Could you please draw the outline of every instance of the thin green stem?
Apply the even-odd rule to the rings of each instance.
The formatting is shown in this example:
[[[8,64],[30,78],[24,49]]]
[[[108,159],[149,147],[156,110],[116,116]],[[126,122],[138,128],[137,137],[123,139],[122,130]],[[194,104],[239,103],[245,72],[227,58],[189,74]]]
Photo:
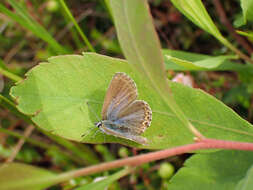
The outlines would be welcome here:
[[[100,1],[102,5],[102,7],[103,5],[108,12],[110,16],[112,22],[113,22],[113,18],[111,9],[109,0],[102,0]]]
[[[0,67],[0,73],[10,79],[16,82],[23,80],[20,76],[14,74],[8,71],[3,68]]]
[[[222,36],[221,35],[218,39],[231,50],[237,54],[238,56],[246,61],[251,62],[249,63],[253,64],[253,60],[249,57],[234,46],[226,39]]]
[[[95,52],[95,50],[91,44],[88,39],[82,31],[75,19],[71,13],[64,0],[62,0],[58,1],[62,4],[61,5],[68,16],[73,23],[75,27],[79,33],[85,43],[88,47],[91,52]]]
[[[0,100],[1,100],[12,107],[12,108],[16,108],[15,104],[10,100],[9,99],[5,97],[0,94]]]

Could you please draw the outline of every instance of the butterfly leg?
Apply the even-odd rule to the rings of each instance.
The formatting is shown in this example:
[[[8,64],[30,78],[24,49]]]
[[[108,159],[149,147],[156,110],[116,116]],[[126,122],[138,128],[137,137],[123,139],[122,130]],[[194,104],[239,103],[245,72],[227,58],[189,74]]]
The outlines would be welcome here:
[[[101,132],[98,128],[94,134],[93,134],[92,138],[96,138],[95,137],[98,132]]]
[[[86,105],[87,103],[88,110],[90,110],[96,118],[98,120],[100,120],[98,116],[95,111],[91,105],[88,100],[85,100]]]
[[[93,127],[89,129],[87,133],[81,135],[82,138],[84,138],[88,135],[89,135],[92,130],[95,130],[95,127]]]
[[[104,141],[105,144],[106,140],[105,142],[106,136],[106,135],[107,134],[103,133]]]
[[[92,107],[88,100],[85,100],[86,105],[87,103],[88,110],[90,110],[97,119],[98,121],[99,119],[96,113],[95,112],[95,111]],[[86,134],[81,135],[82,138],[84,138],[88,135],[89,135],[92,130],[95,130],[96,126],[95,128],[95,124],[94,127],[90,128]],[[84,110],[82,111],[85,111],[86,112],[84,109],[86,108],[82,107],[80,108]]]

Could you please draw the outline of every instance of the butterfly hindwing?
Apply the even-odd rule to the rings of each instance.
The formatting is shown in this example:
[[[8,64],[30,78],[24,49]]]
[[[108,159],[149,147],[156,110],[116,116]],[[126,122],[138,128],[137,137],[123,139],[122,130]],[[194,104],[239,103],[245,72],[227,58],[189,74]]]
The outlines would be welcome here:
[[[151,109],[148,104],[144,101],[140,100],[136,100],[130,104],[126,107],[121,110],[117,115],[117,119],[116,121],[120,127],[121,128],[128,128],[130,133],[134,135],[139,135],[145,131],[147,127],[149,127],[151,123],[152,117],[152,113]]]

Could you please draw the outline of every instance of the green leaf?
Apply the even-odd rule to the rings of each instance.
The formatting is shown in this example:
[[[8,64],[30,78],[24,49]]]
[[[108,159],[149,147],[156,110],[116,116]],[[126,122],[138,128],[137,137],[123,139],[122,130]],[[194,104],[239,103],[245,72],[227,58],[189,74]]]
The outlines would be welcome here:
[[[252,13],[253,7],[253,0],[241,0],[241,5],[243,13],[244,19],[245,24],[247,20],[249,21],[253,21],[253,11]]]
[[[44,169],[42,169],[27,165],[18,163],[11,163],[9,164],[1,164],[0,167],[0,178],[1,190],[26,190],[30,189],[35,190],[42,190],[52,185],[52,181],[51,181],[56,175]]]
[[[243,72],[244,74],[253,75],[253,65],[251,64],[244,64],[244,65],[232,62],[228,60],[224,60],[220,65],[214,68],[210,68],[198,67],[194,65],[193,66],[193,67],[187,67],[187,68],[182,65],[178,64],[171,60],[167,58],[169,56],[177,59],[186,61],[190,66],[193,65],[190,63],[201,62],[205,62],[205,60],[215,60],[217,57],[201,54],[187,52],[175,50],[165,49],[164,48],[163,53],[165,60],[166,69],[169,69],[179,71],[192,71],[196,70],[209,71],[214,71],[212,70],[219,71],[232,71]],[[218,56],[218,60],[219,58],[221,56]]]
[[[248,169],[252,164],[253,152],[239,151],[220,151],[218,152],[202,154],[196,154],[186,161],[185,166],[177,172],[170,182],[168,189],[171,190],[215,190],[213,189],[222,190],[235,189],[237,184],[246,174]]]
[[[239,57],[235,55],[224,55],[222,56],[217,56],[206,59],[199,61],[193,62],[194,65],[201,67],[212,69],[212,68],[216,68],[221,65],[225,61],[229,59],[235,59]]]
[[[17,108],[22,112],[31,116],[31,119],[40,127],[62,137],[76,141],[92,143],[115,142],[137,147],[159,149],[181,145],[193,142],[193,135],[187,130],[176,116],[160,97],[159,93],[150,86],[149,82],[138,75],[126,61],[92,53],[85,53],[84,56],[74,55],[59,56],[50,58],[48,63],[42,63],[31,70],[26,74],[26,79],[11,89],[11,95],[15,98],[18,103]],[[124,72],[131,76],[135,81],[137,85],[139,98],[148,102],[152,108],[153,114],[151,126],[147,129],[143,135],[148,139],[150,145],[146,146],[138,145],[129,141],[111,136],[98,132],[93,124],[99,120],[105,94],[112,77],[117,72]],[[184,112],[188,119],[207,137],[228,140],[238,140],[252,142],[253,130],[252,125],[241,118],[233,111],[222,103],[211,96],[200,90],[187,87],[177,83],[171,82],[170,85],[175,98],[176,102]],[[85,133],[85,137],[81,136]]]
[[[91,183],[75,189],[76,190],[90,190],[94,189],[99,190],[105,190],[110,185],[114,182],[123,177],[129,174],[132,170],[133,169],[127,168],[129,169],[124,169],[112,175],[108,176],[104,179],[96,182]]]
[[[204,59],[199,61],[192,62],[181,59],[167,55],[166,58],[181,66],[188,70],[203,70],[204,68],[209,69],[214,69],[221,65],[224,61],[229,60],[227,59],[237,58],[237,56],[231,55],[221,56],[217,56],[209,58]]]
[[[211,34],[217,38],[221,38],[222,36],[218,29],[215,25],[212,20],[201,1],[202,0],[171,0],[171,1],[176,8],[180,10],[183,14],[195,24],[207,32]]]
[[[192,62],[178,58],[170,56],[171,55],[165,55],[165,59],[166,57],[165,61],[166,63],[166,59],[169,61],[174,63],[182,67],[187,70],[200,70],[205,68],[201,67],[200,67],[193,64],[193,62]]]
[[[251,166],[248,171],[246,175],[237,185],[235,190],[252,190],[253,188],[253,166]]]

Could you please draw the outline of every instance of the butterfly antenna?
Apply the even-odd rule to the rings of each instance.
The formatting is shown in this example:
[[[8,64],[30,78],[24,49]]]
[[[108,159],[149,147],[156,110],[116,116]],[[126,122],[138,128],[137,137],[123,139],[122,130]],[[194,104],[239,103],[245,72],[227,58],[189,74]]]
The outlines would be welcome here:
[[[106,137],[105,133],[103,133],[104,139],[104,143],[107,142],[105,141]]]
[[[93,130],[96,130],[94,133],[96,133],[97,130],[99,130],[99,129],[96,130],[96,128],[94,127],[89,129],[87,133],[85,133],[85,134],[81,135],[82,138],[85,138],[86,136],[89,135]],[[92,139],[94,137],[94,134],[92,135]]]
[[[92,138],[96,138],[94,137],[96,136],[99,131],[100,133],[100,130],[98,128],[92,136]]]
[[[90,109],[94,115],[97,119],[98,122],[100,120],[98,116],[95,112],[95,111],[89,103],[87,100],[86,103],[88,107],[89,111]],[[95,126],[91,128],[90,128],[87,133],[86,133],[80,136],[83,138],[85,138],[89,133],[90,135],[90,132],[96,128]]]
[[[90,102],[86,101],[88,108],[89,109],[90,109],[95,116],[98,122],[100,119],[93,108],[92,107],[89,103]]]

